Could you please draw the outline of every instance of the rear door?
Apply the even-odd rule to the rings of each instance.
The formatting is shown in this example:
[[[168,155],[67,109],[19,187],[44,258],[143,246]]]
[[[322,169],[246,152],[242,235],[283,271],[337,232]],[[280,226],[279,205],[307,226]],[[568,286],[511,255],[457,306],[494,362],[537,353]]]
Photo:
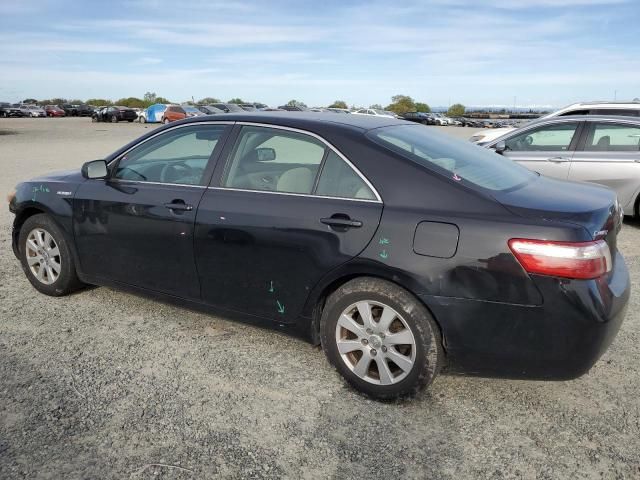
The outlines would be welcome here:
[[[601,121],[596,122],[588,122],[583,140],[574,155],[569,176],[569,180],[586,181],[605,185],[616,191],[620,202],[627,214],[633,214],[634,205],[640,189],[640,123]]]
[[[204,194],[196,218],[195,247],[203,299],[214,305],[286,323],[293,322],[302,310],[309,292],[328,271],[358,255],[367,245],[377,229],[382,211],[382,202],[372,186],[345,158],[316,135],[287,128],[245,124],[236,126],[237,139],[223,155],[227,162],[219,162],[212,186]]]
[[[503,155],[515,161],[532,170],[544,175],[565,180],[568,178],[570,164],[579,136],[582,122],[571,121],[573,122],[559,122],[531,128],[512,136],[505,140],[506,149]]]

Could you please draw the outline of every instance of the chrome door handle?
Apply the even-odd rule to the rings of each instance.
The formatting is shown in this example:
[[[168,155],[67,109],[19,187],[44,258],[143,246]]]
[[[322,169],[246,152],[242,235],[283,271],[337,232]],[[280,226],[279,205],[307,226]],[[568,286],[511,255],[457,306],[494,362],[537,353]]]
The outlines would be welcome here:
[[[554,163],[563,163],[571,161],[569,160],[571,159],[564,157],[559,156],[555,157],[552,157],[547,159],[547,161]]]
[[[332,227],[347,228],[358,228],[362,226],[362,222],[358,220],[354,220],[347,218],[332,217],[328,218],[320,218],[321,223],[328,225]]]
[[[170,210],[189,211],[193,210],[193,205],[187,204],[183,202],[177,201],[175,201],[171,203],[165,203],[164,206]]]

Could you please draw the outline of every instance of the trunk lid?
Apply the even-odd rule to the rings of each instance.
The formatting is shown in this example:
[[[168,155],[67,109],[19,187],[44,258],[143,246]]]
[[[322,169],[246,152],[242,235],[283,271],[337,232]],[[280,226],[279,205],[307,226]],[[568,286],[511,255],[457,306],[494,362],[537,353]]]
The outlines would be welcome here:
[[[499,192],[494,196],[502,205],[513,213],[523,217],[568,222],[582,226],[586,229],[591,239],[605,239],[612,253],[616,251],[616,244],[617,234],[622,225],[622,210],[618,204],[615,192],[606,187],[589,183],[563,181],[542,176],[520,188],[511,191]]]

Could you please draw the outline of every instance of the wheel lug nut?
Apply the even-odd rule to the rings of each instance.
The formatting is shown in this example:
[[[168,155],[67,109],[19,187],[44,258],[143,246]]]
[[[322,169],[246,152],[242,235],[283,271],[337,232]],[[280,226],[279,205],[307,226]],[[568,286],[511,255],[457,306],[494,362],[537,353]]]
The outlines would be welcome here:
[[[367,345],[368,344],[368,340],[366,339],[362,339],[362,343],[363,345]]]
[[[386,346],[382,346],[382,350],[383,352],[387,352],[387,348]]]
[[[384,339],[385,337],[384,333],[380,333],[379,335],[381,339]]]
[[[374,356],[376,356],[377,352],[375,349],[372,349],[371,351],[371,355]]]
[[[371,334],[373,333],[372,330],[373,329],[367,328],[366,330],[367,334]]]

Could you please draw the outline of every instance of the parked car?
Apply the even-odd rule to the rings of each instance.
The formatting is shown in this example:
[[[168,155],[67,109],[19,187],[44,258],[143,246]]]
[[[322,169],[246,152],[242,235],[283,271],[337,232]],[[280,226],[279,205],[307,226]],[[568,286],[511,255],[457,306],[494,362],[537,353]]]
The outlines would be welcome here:
[[[77,106],[71,104],[65,103],[66,104],[61,104],[57,106],[62,109],[65,113],[65,116],[76,116],[78,115]]]
[[[33,117],[46,117],[47,115],[44,109],[41,107],[37,105],[29,105],[27,106],[28,112],[28,116]]]
[[[435,121],[433,117],[427,113],[421,112],[408,112],[404,114],[403,118],[406,120],[427,125],[434,125]]]
[[[257,109],[255,105],[251,104],[239,104],[240,108],[241,108],[246,111],[257,111]]]
[[[210,105],[202,105],[197,107],[200,111],[206,115],[220,114],[225,113],[225,111]]]
[[[276,108],[280,109],[278,110],[293,111],[300,112],[309,110],[305,107],[298,105],[283,105]]]
[[[349,114],[352,112],[348,109],[338,108],[333,107],[329,107],[326,109],[334,113],[340,113]]]
[[[95,112],[92,116],[92,122],[108,122],[117,123],[120,121],[125,121],[132,122],[138,118],[137,114],[132,108],[121,106],[108,106],[110,107],[105,107]]]
[[[239,113],[244,111],[239,105],[230,103],[215,103],[210,106],[212,106],[221,110],[226,113],[233,112],[237,112]]]
[[[102,160],[87,162],[81,169],[52,174],[19,184],[8,208],[14,213],[12,248],[30,282],[39,292],[59,297],[87,284],[133,289],[140,293],[245,316],[255,322],[302,334],[323,348],[329,360],[351,385],[374,398],[388,399],[413,394],[432,382],[445,363],[450,371],[515,378],[570,379],[586,373],[613,340],[623,320],[630,291],[629,275],[616,243],[622,215],[613,190],[598,185],[562,181],[541,176],[484,149],[412,123],[384,117],[356,115],[243,113],[214,117],[199,117],[153,130]]]
[[[23,111],[18,107],[12,105],[12,104],[4,102],[0,102],[0,116],[5,118],[12,117],[23,117],[24,115]]]
[[[174,121],[181,120],[187,118],[187,114],[183,107],[176,105],[168,105],[162,116],[161,122],[166,124]]]
[[[187,117],[201,116],[206,115],[196,107],[188,105],[182,105],[182,107],[185,112]]]
[[[361,115],[367,115],[385,117],[390,118],[394,118],[395,116],[396,115],[391,112],[387,112],[383,110],[377,109],[368,108],[368,109],[363,108],[352,112],[352,114]]]
[[[138,117],[138,121],[142,123],[157,123],[162,122],[164,114],[168,106],[164,104],[153,104],[146,109],[139,113]]]
[[[94,112],[94,108],[88,105],[84,104],[78,104],[80,105],[75,105],[75,115],[78,116],[84,117],[88,117],[92,116]]]
[[[63,109],[56,105],[45,105],[44,109],[46,113],[47,117],[65,117],[66,115],[65,111]]]
[[[533,122],[522,128],[514,130],[486,145],[486,147],[541,174],[564,180],[585,181],[606,185],[615,191],[626,215],[640,216],[640,117],[592,116],[583,116],[570,116],[550,117]]]
[[[640,102],[634,101],[632,102],[582,102],[569,105],[540,118],[543,119],[551,118],[560,116],[583,115],[605,115],[640,117]],[[508,126],[503,128],[494,130],[490,132],[476,132],[469,140],[480,145],[485,145],[513,130],[516,126]]]

